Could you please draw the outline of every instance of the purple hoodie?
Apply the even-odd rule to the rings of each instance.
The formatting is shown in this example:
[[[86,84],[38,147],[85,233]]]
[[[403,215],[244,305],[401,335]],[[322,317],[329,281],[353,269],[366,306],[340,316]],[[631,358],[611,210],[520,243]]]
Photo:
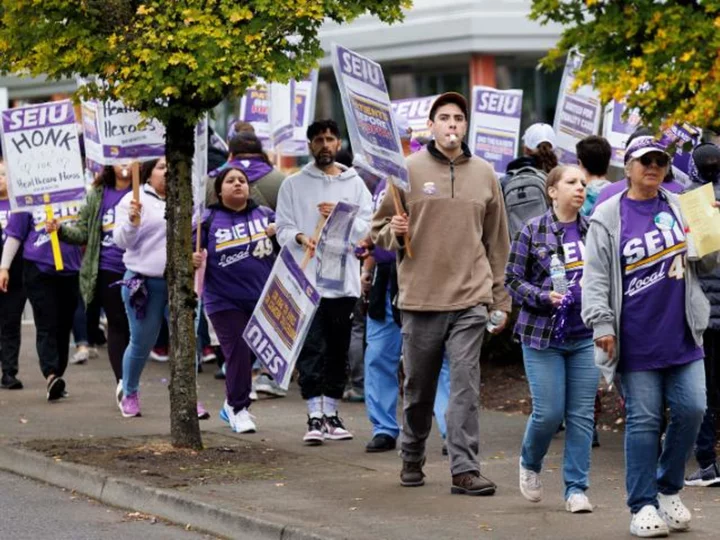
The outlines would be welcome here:
[[[256,181],[262,178],[273,171],[273,167],[266,162],[262,157],[256,156],[248,156],[246,157],[235,157],[230,160],[217,169],[214,170],[209,173],[210,178],[215,178],[229,167],[237,168],[243,171],[251,184]]]
[[[206,209],[202,217],[201,244],[207,251],[207,264],[203,294],[203,302],[208,315],[225,310],[245,309],[248,304],[254,305],[260,297],[276,258],[272,240],[265,233],[268,224],[275,222],[275,213],[268,208],[257,205],[249,199],[247,209],[237,212],[229,209],[219,204],[213,205]]]

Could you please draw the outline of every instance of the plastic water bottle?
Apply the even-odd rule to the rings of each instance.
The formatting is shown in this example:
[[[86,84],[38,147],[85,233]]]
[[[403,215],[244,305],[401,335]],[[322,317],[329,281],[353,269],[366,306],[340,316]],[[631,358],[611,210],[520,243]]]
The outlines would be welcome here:
[[[550,269],[550,274],[552,282],[553,290],[561,294],[566,294],[568,291],[568,284],[565,266],[556,253],[551,256]]]
[[[503,324],[507,316],[505,312],[497,310],[493,310],[490,314],[489,320],[486,326],[487,331],[492,333],[497,328]]]

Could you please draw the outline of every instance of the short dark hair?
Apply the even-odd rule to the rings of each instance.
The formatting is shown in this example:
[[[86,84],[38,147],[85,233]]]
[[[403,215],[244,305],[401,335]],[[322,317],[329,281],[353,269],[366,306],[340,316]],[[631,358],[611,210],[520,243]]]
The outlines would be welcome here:
[[[262,142],[254,133],[246,132],[242,132],[233,136],[228,145],[229,154],[234,157],[245,155],[256,155],[260,157],[268,164],[272,165],[263,149]]]
[[[241,173],[245,178],[247,182],[248,180],[247,174],[240,168],[238,167],[229,167],[224,170],[215,178],[214,183],[214,190],[219,202],[223,203],[220,194],[222,185],[226,176],[232,171],[237,171]]]
[[[591,135],[577,142],[576,147],[576,152],[579,163],[593,176],[605,176],[608,170],[612,153],[612,149],[610,143],[603,137],[595,135]]]
[[[331,119],[322,119],[314,122],[309,126],[306,133],[308,141],[312,141],[316,136],[329,130],[335,137],[340,138],[340,131],[336,122]]]

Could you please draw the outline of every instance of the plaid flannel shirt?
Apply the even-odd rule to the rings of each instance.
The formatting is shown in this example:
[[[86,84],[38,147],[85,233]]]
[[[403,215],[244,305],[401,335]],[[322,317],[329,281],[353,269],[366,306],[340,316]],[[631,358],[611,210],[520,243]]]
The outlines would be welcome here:
[[[544,214],[530,221],[520,232],[513,241],[506,269],[505,285],[514,302],[522,307],[513,331],[523,344],[538,349],[545,349],[550,345],[554,324],[553,310],[550,299],[552,284],[550,276],[550,262],[552,254],[556,254],[564,261],[563,244],[564,231],[551,208]],[[577,219],[580,235],[584,240],[588,227],[588,220],[579,214]]]

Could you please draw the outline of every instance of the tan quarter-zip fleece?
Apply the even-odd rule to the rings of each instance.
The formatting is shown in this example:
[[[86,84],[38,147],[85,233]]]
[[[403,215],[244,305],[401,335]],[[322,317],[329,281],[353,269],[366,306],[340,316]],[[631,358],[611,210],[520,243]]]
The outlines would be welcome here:
[[[390,221],[395,212],[392,194],[388,193],[374,217],[371,234],[374,242],[382,248],[400,251],[398,269],[399,297],[398,305],[402,310],[437,312],[461,310],[485,303],[492,310],[511,311],[511,300],[504,286],[504,272],[509,252],[509,236],[502,194],[491,166],[481,158],[471,155],[467,146],[463,144],[463,153],[452,162],[437,150],[432,141],[429,146],[407,158],[411,188],[409,192],[398,191],[409,218],[412,258],[405,257],[402,238],[398,239],[390,230]]]

